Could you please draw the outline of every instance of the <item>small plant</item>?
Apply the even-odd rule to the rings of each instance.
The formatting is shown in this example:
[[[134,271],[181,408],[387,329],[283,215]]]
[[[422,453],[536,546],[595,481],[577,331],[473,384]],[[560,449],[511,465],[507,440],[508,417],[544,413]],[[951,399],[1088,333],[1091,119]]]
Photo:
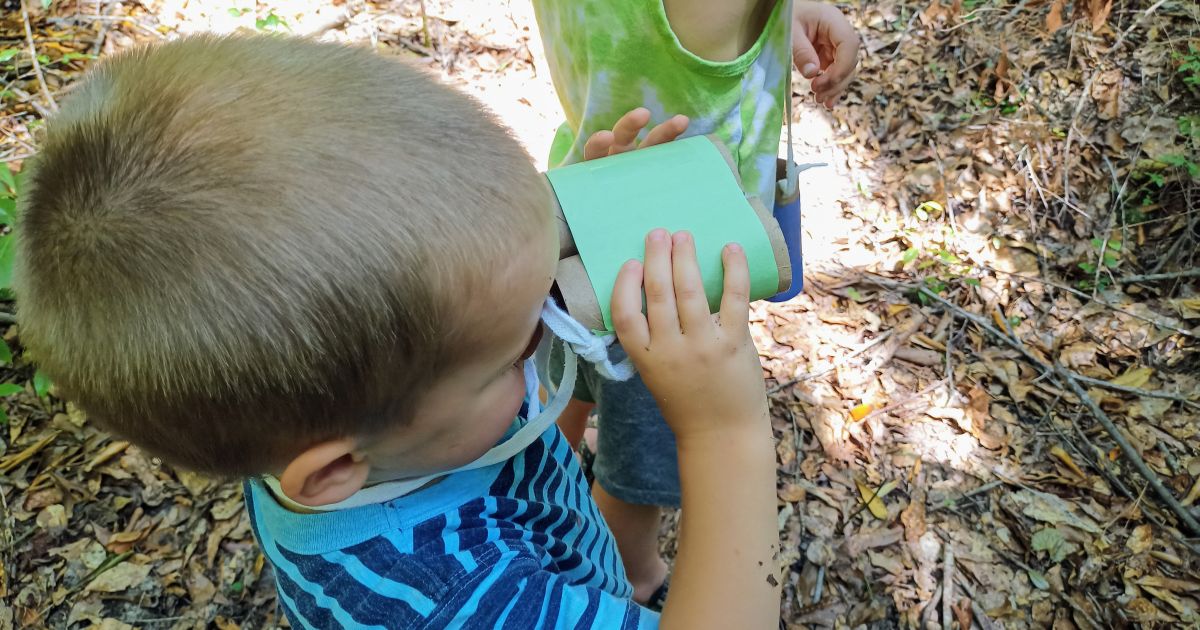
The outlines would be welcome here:
[[[1174,53],[1174,58],[1181,63],[1177,68],[1177,72],[1185,85],[1196,87],[1200,87],[1200,47],[1194,43],[1188,43],[1188,53]]]
[[[0,299],[11,299],[11,284],[13,263],[15,255],[13,229],[18,191],[18,178],[6,164],[0,164],[0,232],[0,278]]]
[[[1096,253],[1096,260],[1081,262],[1077,266],[1089,277],[1078,282],[1077,286],[1082,290],[1089,290],[1096,289],[1100,291],[1106,290],[1110,285],[1110,279],[1102,273],[1097,279],[1097,270],[1102,269],[1110,271],[1119,267],[1121,263],[1121,253],[1123,249],[1122,241],[1111,240],[1106,243],[1102,239],[1092,238],[1091,243]]]
[[[276,32],[290,30],[290,27],[284,19],[275,13],[274,9],[271,9],[266,16],[256,19],[255,27],[258,31],[265,32]]]

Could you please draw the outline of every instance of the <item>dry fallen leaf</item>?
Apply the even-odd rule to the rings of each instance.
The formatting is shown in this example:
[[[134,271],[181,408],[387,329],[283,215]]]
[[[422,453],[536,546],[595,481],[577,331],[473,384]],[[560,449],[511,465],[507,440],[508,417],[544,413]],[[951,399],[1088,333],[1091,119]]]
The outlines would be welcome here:
[[[1143,388],[1154,373],[1153,369],[1148,367],[1132,368],[1119,376],[1110,380],[1111,384],[1134,388]]]
[[[886,506],[882,499],[888,495],[897,485],[895,481],[890,481],[886,482],[876,490],[856,479],[855,482],[864,503],[865,501],[869,510],[877,519],[886,519],[888,515]]]
[[[1050,450],[1050,454],[1060,461],[1072,471],[1076,475],[1083,479],[1088,478],[1085,472],[1076,464],[1071,456],[1061,446],[1055,445]]]
[[[90,582],[85,587],[84,592],[95,592],[114,593],[121,592],[138,585],[148,576],[151,569],[149,565],[138,564],[131,562],[123,562],[105,571]]]
[[[1063,7],[1065,0],[1054,0],[1051,6],[1046,19],[1046,30],[1051,33],[1057,32],[1062,27],[1064,22],[1062,15]]]
[[[850,415],[853,421],[860,421],[868,415],[874,410],[874,406],[869,403],[864,403],[857,405],[850,410]]]

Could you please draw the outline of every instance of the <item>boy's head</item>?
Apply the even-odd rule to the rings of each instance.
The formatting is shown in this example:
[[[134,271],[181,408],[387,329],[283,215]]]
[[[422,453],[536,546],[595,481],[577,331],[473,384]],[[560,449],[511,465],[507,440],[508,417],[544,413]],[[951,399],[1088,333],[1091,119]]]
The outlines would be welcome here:
[[[505,366],[528,342],[553,273],[556,246],[545,185],[518,144],[471,100],[403,64],[361,50],[294,39],[199,37],[123,55],[92,73],[50,123],[20,213],[17,291],[22,341],[63,394],[111,429],[177,464],[229,476],[284,471],[301,463],[304,475],[285,489],[351,475],[360,484],[366,477],[361,462],[410,474],[470,459],[507,429],[507,420],[480,428],[470,414],[514,415],[524,388]],[[304,497],[317,504],[346,490],[336,492]]]

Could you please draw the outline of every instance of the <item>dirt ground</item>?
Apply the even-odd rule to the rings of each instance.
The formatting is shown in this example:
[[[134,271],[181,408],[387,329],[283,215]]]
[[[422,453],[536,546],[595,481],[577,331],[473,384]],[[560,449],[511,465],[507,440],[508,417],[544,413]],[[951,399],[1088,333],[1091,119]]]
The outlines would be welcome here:
[[[882,0],[840,4],[858,27],[865,45],[858,79],[834,110],[814,105],[804,84],[795,86],[798,160],[826,164],[802,175],[806,293],[787,304],[757,304],[752,328],[766,372],[778,440],[779,514],[784,582],[782,617],[789,627],[1095,628],[1200,626],[1200,303],[1200,6],[1193,0]],[[0,310],[11,357],[0,356],[0,384],[7,418],[0,428],[0,627],[270,628],[280,624],[271,577],[249,531],[239,487],[175,470],[101,431],[57,397],[20,352],[19,329],[7,300]],[[523,0],[427,0],[388,2],[354,0],[222,1],[0,0],[0,186],[36,152],[41,121],[93,60],[135,45],[198,31],[281,31],[362,44],[422,64],[479,98],[512,128],[541,167],[560,117],[529,3]],[[673,553],[675,514],[665,520],[663,547]]]

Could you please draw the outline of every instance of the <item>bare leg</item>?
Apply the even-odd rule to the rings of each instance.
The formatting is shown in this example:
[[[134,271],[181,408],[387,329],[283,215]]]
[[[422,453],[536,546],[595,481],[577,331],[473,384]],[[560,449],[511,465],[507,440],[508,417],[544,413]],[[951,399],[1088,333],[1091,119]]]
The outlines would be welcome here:
[[[629,579],[634,589],[634,600],[644,605],[667,578],[668,566],[660,555],[658,547],[661,510],[659,506],[630,504],[620,500],[607,493],[598,482],[593,487],[593,497],[613,533]]]
[[[572,398],[556,422],[558,426],[573,449],[577,449],[586,429],[587,419],[595,403],[587,402]]]

